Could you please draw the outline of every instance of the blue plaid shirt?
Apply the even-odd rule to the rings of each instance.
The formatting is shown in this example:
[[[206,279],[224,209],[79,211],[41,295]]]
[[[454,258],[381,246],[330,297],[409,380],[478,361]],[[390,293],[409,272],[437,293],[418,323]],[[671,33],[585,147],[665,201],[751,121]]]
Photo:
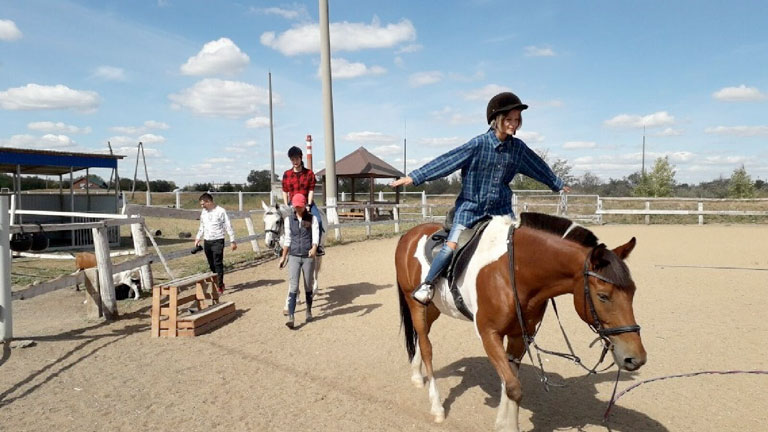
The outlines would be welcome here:
[[[462,189],[456,201],[456,209],[453,222],[469,227],[473,226],[477,221],[488,215],[513,215],[511,198],[512,194],[509,184],[518,172],[543,183],[555,192],[563,189],[563,182],[540,157],[521,140],[510,136],[503,142],[498,139],[493,129],[438,157],[409,174],[415,185],[446,176],[461,168]]]

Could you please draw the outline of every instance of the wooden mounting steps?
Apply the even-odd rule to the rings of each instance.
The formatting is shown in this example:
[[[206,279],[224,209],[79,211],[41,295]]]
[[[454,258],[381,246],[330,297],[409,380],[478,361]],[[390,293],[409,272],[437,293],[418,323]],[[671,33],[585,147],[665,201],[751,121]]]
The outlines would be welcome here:
[[[196,336],[219,326],[235,317],[236,308],[233,302],[219,302],[215,273],[202,273],[178,279],[153,287],[151,335],[157,337]],[[192,306],[196,306],[197,312],[187,313],[186,309]],[[195,288],[194,293],[183,293],[191,288]]]

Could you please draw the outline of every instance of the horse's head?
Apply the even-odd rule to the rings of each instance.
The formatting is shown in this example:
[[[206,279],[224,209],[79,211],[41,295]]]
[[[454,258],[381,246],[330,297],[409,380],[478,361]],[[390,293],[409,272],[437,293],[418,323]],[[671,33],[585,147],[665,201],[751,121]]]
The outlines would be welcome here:
[[[593,248],[584,262],[583,285],[576,287],[574,291],[574,301],[580,317],[592,327],[600,337],[609,342],[615,362],[622,369],[632,371],[639,369],[646,362],[647,356],[640,337],[640,329],[635,320],[632,304],[636,286],[624,261],[636,245],[634,236],[629,242],[612,250],[601,244]]]
[[[280,209],[277,205],[273,207],[266,205],[266,203],[262,201],[262,205],[264,210],[263,221],[265,232],[265,242],[268,248],[273,249],[276,254],[280,254],[280,250],[281,246],[279,241],[283,231],[284,216]]]

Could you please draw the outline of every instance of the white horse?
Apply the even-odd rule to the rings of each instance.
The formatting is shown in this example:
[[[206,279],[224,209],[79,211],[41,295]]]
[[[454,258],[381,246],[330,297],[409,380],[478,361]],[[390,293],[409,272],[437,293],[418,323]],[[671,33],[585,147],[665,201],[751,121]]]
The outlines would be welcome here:
[[[263,200],[262,205],[264,210],[263,221],[265,232],[265,242],[268,248],[272,249],[277,257],[281,255],[284,242],[284,219],[292,213],[291,208],[285,205],[268,206]],[[318,278],[322,262],[322,256],[315,256],[313,295],[317,295],[319,287]],[[322,226],[327,227],[327,219],[321,209]],[[326,233],[321,233],[319,246],[324,246]]]

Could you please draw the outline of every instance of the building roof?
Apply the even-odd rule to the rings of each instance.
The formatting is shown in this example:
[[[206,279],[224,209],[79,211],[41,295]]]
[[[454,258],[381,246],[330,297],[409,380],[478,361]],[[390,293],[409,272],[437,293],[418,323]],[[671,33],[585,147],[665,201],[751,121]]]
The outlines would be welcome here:
[[[370,152],[362,146],[358,149],[336,162],[336,175],[344,177],[367,178],[393,178],[404,177],[403,173]],[[316,174],[318,176],[325,176],[325,168]]]
[[[16,173],[18,165],[22,174],[51,175],[60,175],[69,173],[71,169],[77,171],[89,168],[117,168],[117,162],[126,156],[94,153],[80,153],[0,147],[0,172],[7,173]]]

